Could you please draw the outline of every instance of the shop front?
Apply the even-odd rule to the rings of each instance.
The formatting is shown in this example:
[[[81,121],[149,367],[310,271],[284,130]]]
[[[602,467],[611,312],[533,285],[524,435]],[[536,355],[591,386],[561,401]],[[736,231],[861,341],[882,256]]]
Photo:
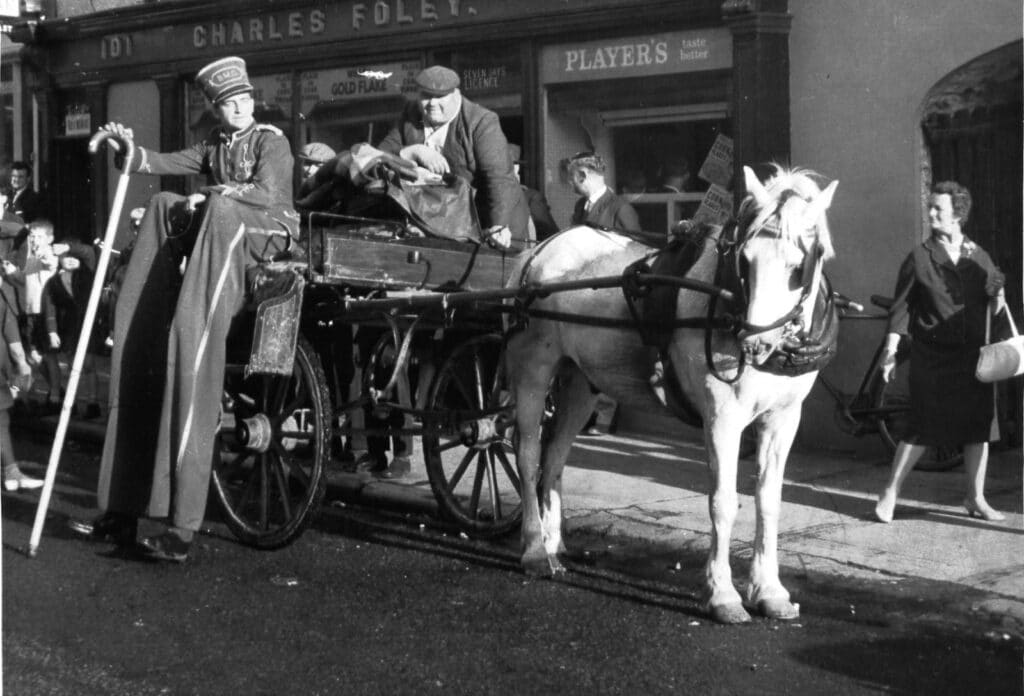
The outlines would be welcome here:
[[[632,198],[650,231],[663,232],[678,218],[730,210],[736,158],[758,161],[788,157],[788,75],[763,75],[763,61],[787,49],[788,17],[785,0],[752,2],[591,0],[483,2],[412,0],[304,3],[236,0],[222,3],[183,2],[136,6],[64,20],[47,20],[22,33],[29,46],[33,91],[39,105],[39,157],[50,191],[64,191],[56,217],[78,237],[91,240],[103,228],[116,174],[103,159],[83,155],[88,133],[110,119],[134,126],[139,144],[170,151],[203,137],[215,120],[191,80],[200,66],[230,53],[246,58],[256,93],[259,120],[277,125],[290,137],[296,151],[306,142],[321,141],[339,151],[357,142],[379,143],[406,99],[414,95],[413,78],[423,66],[441,62],[460,73],[463,94],[497,112],[509,141],[523,147],[523,182],[546,192],[559,223],[567,225],[573,196],[563,177],[562,162],[575,151],[594,148],[609,160],[613,187]],[[137,181],[133,178],[126,208],[141,205],[157,189],[187,190],[194,184],[173,179]],[[741,85],[756,86],[739,98]]]

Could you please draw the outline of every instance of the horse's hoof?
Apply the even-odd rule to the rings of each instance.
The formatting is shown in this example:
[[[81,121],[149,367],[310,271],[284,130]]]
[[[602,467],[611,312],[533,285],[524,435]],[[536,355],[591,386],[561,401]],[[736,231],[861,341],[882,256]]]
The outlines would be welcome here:
[[[787,621],[799,618],[799,605],[783,599],[765,599],[757,602],[757,609],[760,614],[766,618],[771,619]]]
[[[713,605],[709,607],[709,612],[712,620],[718,623],[731,625],[736,624],[748,623],[752,620],[749,614],[739,602],[734,604],[718,605]]]
[[[542,557],[530,559],[523,559],[522,563],[526,576],[538,578],[549,578],[565,573],[565,568],[556,557],[543,556]]]

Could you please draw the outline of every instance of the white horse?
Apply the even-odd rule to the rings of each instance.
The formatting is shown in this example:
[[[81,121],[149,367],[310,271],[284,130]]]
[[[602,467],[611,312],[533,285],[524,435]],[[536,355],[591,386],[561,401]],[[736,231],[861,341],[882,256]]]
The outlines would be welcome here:
[[[666,377],[672,372],[686,398],[702,415],[712,485],[709,502],[712,530],[706,573],[706,605],[713,619],[727,624],[751,620],[733,581],[729,558],[730,538],[738,507],[736,480],[741,431],[753,422],[758,430],[757,520],[755,546],[746,595],[747,606],[770,618],[794,619],[799,611],[778,577],[777,532],[784,467],[800,420],[801,406],[816,377],[817,369],[794,375],[768,369],[779,348],[799,343],[811,326],[823,261],[833,254],[825,215],[837,183],[820,190],[806,171],[780,169],[764,184],[745,166],[747,196],[740,209],[736,236],[707,237],[702,254],[685,277],[714,284],[720,265],[734,270],[736,295],[746,298],[731,308],[739,320],[736,329],[674,328],[666,353]],[[506,351],[509,385],[516,405],[517,457],[523,503],[522,562],[528,574],[543,576],[564,572],[557,555],[565,550],[562,539],[561,473],[572,443],[594,407],[597,391],[613,396],[624,409],[661,408],[650,387],[654,349],[644,345],[637,330],[622,327],[632,314],[621,289],[556,292],[531,302],[526,327],[510,335]],[[581,226],[567,229],[519,260],[509,286],[567,281],[620,274],[629,263],[652,253],[650,248],[617,234]],[[682,289],[676,303],[676,318],[708,317],[710,294]],[[540,433],[547,391],[555,384],[555,418]],[[612,327],[566,321],[564,314],[621,322]],[[709,307],[720,318],[723,312]]]

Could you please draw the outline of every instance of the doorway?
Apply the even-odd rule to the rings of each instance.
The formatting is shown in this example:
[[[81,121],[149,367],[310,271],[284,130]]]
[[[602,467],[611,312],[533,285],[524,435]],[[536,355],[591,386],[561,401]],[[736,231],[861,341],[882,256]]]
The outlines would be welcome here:
[[[92,179],[93,163],[88,151],[88,138],[59,138],[54,141],[54,158],[50,180],[61,184],[48,190],[48,200],[50,204],[50,216],[55,227],[57,239],[74,239],[91,245],[97,228],[93,197],[93,183]]]

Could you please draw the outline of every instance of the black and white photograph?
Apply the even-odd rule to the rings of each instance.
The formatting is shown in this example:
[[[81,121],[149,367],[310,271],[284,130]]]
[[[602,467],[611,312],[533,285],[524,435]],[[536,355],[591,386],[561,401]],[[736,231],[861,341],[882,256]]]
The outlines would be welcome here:
[[[1024,4],[1008,0],[0,0],[0,693],[13,696],[841,694],[1024,695],[1024,239]]]

